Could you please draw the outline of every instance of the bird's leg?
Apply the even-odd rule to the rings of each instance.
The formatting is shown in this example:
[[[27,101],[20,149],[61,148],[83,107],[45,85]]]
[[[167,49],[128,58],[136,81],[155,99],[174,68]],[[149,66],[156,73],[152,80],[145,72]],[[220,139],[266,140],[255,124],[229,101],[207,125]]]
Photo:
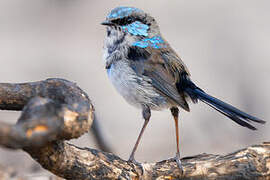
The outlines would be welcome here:
[[[171,110],[171,114],[173,115],[175,123],[176,140],[177,148],[176,155],[175,159],[178,166],[182,171],[182,166],[180,158],[179,138],[178,122],[179,109],[177,107],[173,107],[169,110]]]
[[[128,161],[135,163],[137,163],[134,158],[135,153],[137,149],[139,143],[146,127],[149,121],[151,114],[150,108],[148,106],[144,105],[143,108],[142,113],[144,120],[145,120],[142,128],[136,142],[134,146],[131,154]]]

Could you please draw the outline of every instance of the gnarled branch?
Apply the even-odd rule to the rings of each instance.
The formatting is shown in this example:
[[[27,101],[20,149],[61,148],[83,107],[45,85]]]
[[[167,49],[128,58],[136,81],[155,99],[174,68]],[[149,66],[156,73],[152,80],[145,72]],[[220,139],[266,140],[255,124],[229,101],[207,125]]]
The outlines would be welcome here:
[[[45,168],[57,175],[69,179],[143,179],[147,180],[156,179],[177,179],[181,178],[188,179],[207,179],[211,178],[216,179],[253,179],[270,177],[270,143],[264,143],[260,145],[255,145],[238,151],[224,156],[220,155],[203,154],[191,157],[187,157],[182,159],[184,174],[181,174],[174,160],[170,159],[155,163],[143,163],[141,167],[123,160],[117,156],[112,154],[93,149],[85,148],[80,148],[68,143],[62,142],[58,142],[49,145],[44,148],[34,151],[29,150],[30,155],[40,163]]]
[[[155,163],[146,163],[139,165],[130,163],[112,154],[89,148],[80,148],[63,141],[79,137],[88,130],[92,122],[94,109],[86,93],[85,93],[73,83],[60,79],[49,79],[44,81],[20,84],[0,84],[0,109],[15,110],[23,110],[18,122],[14,125],[0,123],[0,145],[8,148],[17,149],[22,149],[28,153],[45,168],[59,176],[68,179],[175,179],[183,178],[188,179],[257,179],[270,178],[270,143],[265,143],[249,147],[224,156],[220,155],[203,154],[191,157],[182,158],[184,172],[182,175],[174,160],[170,159]]]
[[[0,122],[0,144],[6,147],[15,149],[27,147],[39,147],[43,146],[47,143],[56,140],[67,140],[79,137],[83,134],[88,131],[92,123],[93,115],[93,107],[86,93],[85,93],[74,83],[61,79],[49,79],[42,81],[29,83],[13,84],[4,83],[0,84],[0,109],[5,110],[22,110],[22,113],[15,125],[11,125],[6,123]]]

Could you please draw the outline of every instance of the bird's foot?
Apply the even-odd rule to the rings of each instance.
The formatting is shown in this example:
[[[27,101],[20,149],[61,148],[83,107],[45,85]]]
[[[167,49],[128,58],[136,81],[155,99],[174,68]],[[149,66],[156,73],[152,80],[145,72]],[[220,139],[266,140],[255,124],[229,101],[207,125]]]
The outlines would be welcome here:
[[[137,168],[141,169],[142,173],[144,171],[142,163],[139,162],[134,159],[134,157],[130,157],[128,160],[128,162],[133,164],[135,167],[136,168]]]
[[[174,156],[174,160],[175,160],[178,167],[181,172],[182,175],[183,173],[183,168],[180,158],[180,154],[177,153],[175,157]]]
[[[130,157],[128,160],[128,162],[132,163],[139,166],[142,166],[142,164],[136,161],[134,157]]]

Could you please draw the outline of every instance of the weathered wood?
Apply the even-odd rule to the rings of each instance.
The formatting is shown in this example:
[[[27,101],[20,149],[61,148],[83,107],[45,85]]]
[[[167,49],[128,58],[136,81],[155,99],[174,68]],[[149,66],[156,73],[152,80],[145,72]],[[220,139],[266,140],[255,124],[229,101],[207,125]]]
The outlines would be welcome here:
[[[14,125],[0,122],[0,145],[12,149],[22,149],[28,153],[46,169],[57,175],[66,179],[146,179],[212,179],[270,179],[270,143],[265,143],[246,148],[227,155],[221,155],[201,154],[196,156],[183,158],[182,161],[184,171],[183,175],[179,170],[174,160],[172,159],[154,163],[133,164],[126,161],[113,154],[100,151],[94,149],[77,147],[64,141],[70,139],[79,137],[88,130],[92,123],[94,109],[87,95],[75,84],[65,80],[59,79],[49,79],[44,81],[20,84],[0,84],[0,109],[17,110],[23,110],[18,122]]]
[[[143,163],[141,166],[129,163],[115,155],[97,150],[88,148],[80,148],[68,143],[62,142],[56,142],[38,150],[27,150],[27,152],[45,168],[57,175],[67,179],[142,179],[146,180],[159,179],[178,179],[180,178],[187,179],[261,179],[270,178],[270,143],[265,143],[258,145],[251,146],[227,155],[223,155],[201,154],[196,156],[183,158],[182,162],[184,170],[184,174],[181,174],[174,160],[172,159],[154,163]]]
[[[76,84],[62,79],[48,79],[43,81],[19,84],[0,84],[0,109],[9,110],[22,110],[22,113],[15,125],[0,122],[0,144],[6,147],[16,149],[26,147],[41,146],[54,140],[66,140],[79,137],[83,134],[88,131],[92,123],[94,110],[87,94],[80,89]]]

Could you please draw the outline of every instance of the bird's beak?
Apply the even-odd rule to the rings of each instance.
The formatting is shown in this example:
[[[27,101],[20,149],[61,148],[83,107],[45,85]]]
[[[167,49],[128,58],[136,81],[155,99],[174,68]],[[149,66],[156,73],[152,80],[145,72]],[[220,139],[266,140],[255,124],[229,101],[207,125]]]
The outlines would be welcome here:
[[[100,25],[111,26],[115,24],[107,20],[106,20],[100,23],[102,24]]]

